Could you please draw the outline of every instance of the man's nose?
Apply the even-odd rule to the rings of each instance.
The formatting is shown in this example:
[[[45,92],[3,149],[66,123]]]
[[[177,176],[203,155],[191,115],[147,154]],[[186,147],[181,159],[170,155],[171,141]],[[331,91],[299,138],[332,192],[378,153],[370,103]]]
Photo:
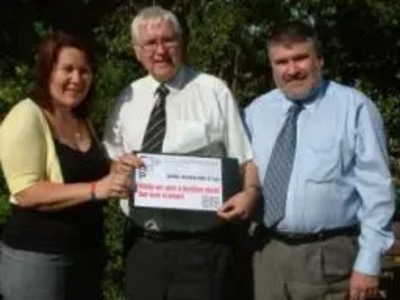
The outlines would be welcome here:
[[[288,61],[287,69],[287,73],[290,75],[294,75],[298,73],[299,69],[299,68],[296,62],[290,61],[289,63]]]
[[[167,50],[166,44],[164,42],[160,41],[156,43],[156,47],[155,49],[156,53],[165,53]]]

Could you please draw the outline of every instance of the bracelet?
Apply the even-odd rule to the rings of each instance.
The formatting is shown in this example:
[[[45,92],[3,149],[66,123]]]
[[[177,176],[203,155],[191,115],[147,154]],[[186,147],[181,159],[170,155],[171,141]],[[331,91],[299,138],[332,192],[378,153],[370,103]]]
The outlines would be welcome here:
[[[243,190],[244,191],[251,189],[255,189],[257,193],[260,193],[261,192],[261,188],[260,186],[252,185],[248,185],[250,186],[246,186]]]
[[[90,187],[90,194],[89,201],[92,201],[97,200],[95,192],[96,186],[96,182],[91,182],[89,183]]]

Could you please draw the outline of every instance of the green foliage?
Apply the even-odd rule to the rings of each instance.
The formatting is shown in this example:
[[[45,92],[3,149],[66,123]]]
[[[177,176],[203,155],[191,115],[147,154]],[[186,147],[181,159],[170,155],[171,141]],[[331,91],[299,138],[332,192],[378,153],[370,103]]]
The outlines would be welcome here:
[[[126,219],[126,217],[122,215],[120,208],[117,201],[114,201],[109,204],[106,210],[106,230],[107,234],[106,239],[106,244],[108,251],[108,262],[106,268],[106,276],[104,282],[104,298],[110,300],[118,300],[124,298],[123,292],[124,290],[123,283],[124,285],[124,272],[123,249],[122,241],[123,239],[123,231]]]
[[[4,76],[0,83],[0,106],[1,112],[6,112],[11,105],[16,103],[24,97],[26,97],[29,91],[31,80],[32,75],[30,70],[27,65],[21,64],[16,66],[10,75],[2,74]]]
[[[3,223],[4,224],[6,220],[10,213],[9,196],[9,194],[4,181],[4,177],[2,176],[0,176],[0,229]]]
[[[92,114],[92,119],[99,131],[100,136],[102,132],[100,129],[104,127],[105,121],[107,116],[111,111],[114,105],[114,99],[121,91],[125,87],[134,79],[138,77],[138,71],[134,68],[133,57],[128,60],[108,60],[106,59],[100,64],[97,76],[96,89],[96,98],[94,102]]]
[[[97,95],[93,113],[93,119],[98,128],[102,128],[106,118],[113,106],[113,100],[121,91],[126,86],[136,78],[140,77],[140,72],[139,67],[133,55],[133,49],[130,40],[129,25],[132,19],[134,9],[132,1],[127,1],[125,5],[118,7],[113,14],[105,17],[103,21],[104,25],[98,26],[93,30],[98,48],[98,54],[99,68],[96,80],[96,87]]]

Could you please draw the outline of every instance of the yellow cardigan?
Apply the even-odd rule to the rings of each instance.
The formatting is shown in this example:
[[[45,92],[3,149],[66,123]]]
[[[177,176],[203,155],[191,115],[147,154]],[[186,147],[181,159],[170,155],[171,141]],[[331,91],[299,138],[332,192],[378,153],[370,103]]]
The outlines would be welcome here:
[[[0,160],[6,181],[11,194],[10,202],[17,203],[12,196],[40,181],[49,181],[57,183],[63,183],[63,179],[58,158],[56,154],[55,147],[51,131],[42,110],[30,99],[25,99],[14,106],[0,125]]]

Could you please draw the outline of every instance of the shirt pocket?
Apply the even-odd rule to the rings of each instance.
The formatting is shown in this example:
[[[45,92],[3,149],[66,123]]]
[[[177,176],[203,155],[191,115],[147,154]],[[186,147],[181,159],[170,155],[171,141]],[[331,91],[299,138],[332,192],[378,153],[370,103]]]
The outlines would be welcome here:
[[[311,143],[307,145],[307,152],[305,164],[308,170],[307,175],[309,181],[318,182],[329,182],[339,178],[341,170],[341,159],[340,146],[333,140],[321,140],[317,143]]]
[[[168,127],[169,131],[167,132],[164,144],[164,151],[172,153],[185,153],[194,152],[200,149],[204,148],[209,144],[208,131],[208,126],[207,122],[199,120],[200,121],[173,120]]]

